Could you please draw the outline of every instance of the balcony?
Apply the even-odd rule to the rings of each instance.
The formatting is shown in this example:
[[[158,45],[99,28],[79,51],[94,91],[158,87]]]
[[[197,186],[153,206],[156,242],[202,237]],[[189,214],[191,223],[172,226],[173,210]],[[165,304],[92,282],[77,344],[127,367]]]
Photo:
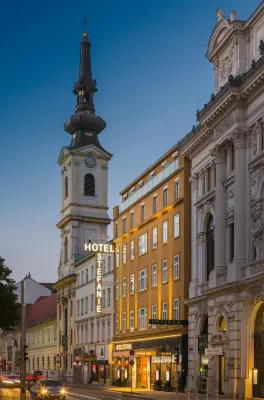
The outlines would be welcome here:
[[[241,279],[246,279],[261,275],[264,275],[264,260],[259,260],[261,261],[256,261],[246,266],[241,269]]]
[[[156,176],[155,176],[147,183],[141,187],[138,191],[134,193],[126,200],[119,205],[119,214],[121,213],[131,206],[141,198],[163,182],[165,180],[179,169],[178,163],[178,159],[175,159],[175,160]]]

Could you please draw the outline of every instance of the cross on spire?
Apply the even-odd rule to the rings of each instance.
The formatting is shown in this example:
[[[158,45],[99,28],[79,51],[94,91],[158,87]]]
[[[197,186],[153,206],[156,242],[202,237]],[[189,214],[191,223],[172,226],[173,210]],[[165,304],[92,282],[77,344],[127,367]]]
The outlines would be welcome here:
[[[83,24],[84,28],[84,32],[86,33],[86,28],[88,20],[86,16],[85,17]]]

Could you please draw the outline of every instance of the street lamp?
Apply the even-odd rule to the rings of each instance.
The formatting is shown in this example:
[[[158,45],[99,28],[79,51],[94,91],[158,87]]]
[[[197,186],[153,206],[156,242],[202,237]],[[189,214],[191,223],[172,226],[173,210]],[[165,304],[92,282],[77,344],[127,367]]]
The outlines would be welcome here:
[[[253,368],[252,373],[252,377],[253,385],[257,385],[258,383],[258,370],[257,368]]]

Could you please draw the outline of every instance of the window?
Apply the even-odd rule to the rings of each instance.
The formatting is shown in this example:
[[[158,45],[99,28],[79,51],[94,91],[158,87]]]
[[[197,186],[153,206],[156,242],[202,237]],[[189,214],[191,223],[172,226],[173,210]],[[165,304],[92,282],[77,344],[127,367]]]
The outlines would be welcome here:
[[[97,321],[96,331],[96,335],[97,341],[100,341],[100,323],[101,322]]]
[[[91,270],[91,279],[93,280],[95,277],[95,269],[94,265],[92,265]]]
[[[84,195],[91,196],[95,196],[95,180],[93,175],[91,174],[86,174],[84,178]]]
[[[179,257],[177,254],[175,257],[174,255],[173,264],[173,277],[174,279],[178,279],[179,277]]]
[[[146,269],[139,271],[138,276],[138,291],[142,291],[146,289],[147,289],[147,269]]]
[[[230,261],[232,262],[234,258],[234,223],[230,224]]]
[[[130,224],[131,230],[134,226],[134,212],[131,212],[130,217]]]
[[[44,344],[44,338],[45,338],[44,334],[44,330],[42,328],[42,344]]]
[[[78,272],[77,277],[77,286],[80,286],[80,275]]]
[[[81,301],[77,300],[77,316],[79,316],[80,312],[80,302]]]
[[[126,252],[127,248],[125,244],[123,247],[123,263],[124,265],[127,261],[127,250]]]
[[[116,267],[119,267],[120,263],[120,256],[119,249],[120,248],[116,249]]]
[[[179,301],[178,299],[174,299],[173,302],[173,319],[177,320],[181,319],[179,317]]]
[[[66,237],[64,241],[64,262],[67,263],[68,261],[68,238]]]
[[[156,305],[152,305],[152,311],[151,318],[153,319],[157,319],[157,307]],[[157,325],[152,325],[152,328],[155,328],[156,326]]]
[[[179,180],[178,178],[175,182],[175,200],[178,200],[179,198]]]
[[[125,297],[126,295],[126,277],[123,277],[122,280],[122,296]]]
[[[145,206],[143,203],[141,206],[141,222],[143,222],[145,218]]]
[[[104,258],[102,261],[102,275],[105,275],[105,267],[106,261]]]
[[[102,341],[105,341],[105,321],[103,321],[102,324]]]
[[[167,260],[163,260],[162,263],[162,283],[167,283],[168,281],[168,273],[167,264]]]
[[[85,314],[84,313],[84,299],[81,299],[81,315]]]
[[[85,283],[84,282],[84,271],[82,271],[81,274],[81,284]]]
[[[91,341],[93,344],[94,340],[94,326],[95,325],[91,324]]]
[[[232,145],[231,154],[231,170],[232,172],[235,168],[235,150],[234,145]]]
[[[179,214],[175,214],[177,215],[174,215],[174,238],[179,237],[180,232],[179,221]]]
[[[111,322],[109,321],[107,321],[107,340],[110,340],[111,334]]]
[[[168,222],[166,221],[164,222],[163,223],[163,243],[167,243],[168,239]]]
[[[86,284],[88,281],[88,267],[86,270]]]
[[[130,294],[133,294],[134,292],[134,274],[130,275]]]
[[[147,329],[147,310],[146,308],[142,308],[138,310],[138,329],[141,330]]]
[[[111,270],[111,256],[108,256],[108,272],[112,271]]]
[[[104,309],[105,305],[105,290],[102,290],[102,306]]]
[[[208,175],[208,190],[209,192],[212,188],[212,168],[210,167],[209,166],[207,171]]]
[[[139,255],[141,255],[147,252],[147,233],[144,234],[140,236],[139,237]]]
[[[91,294],[91,311],[94,311],[94,294]]]
[[[127,233],[126,232],[126,217],[124,217],[123,220],[123,234]]]
[[[260,125],[261,133],[261,151],[263,151],[264,149],[264,126],[262,121]]]
[[[68,196],[68,178],[66,175],[64,182],[64,198],[66,199]]]
[[[86,296],[85,299],[85,313],[88,313],[88,296]]]
[[[116,299],[120,298],[119,297],[119,281],[117,280],[115,285],[116,293]]]
[[[117,239],[118,235],[118,222],[116,222],[115,231],[115,236]]]
[[[71,299],[70,304],[70,315],[72,315],[73,311],[73,302]]]
[[[152,229],[152,248],[156,248],[157,246],[157,227],[156,227]]]
[[[116,330],[116,334],[120,333],[119,332],[119,316],[120,315],[116,314],[115,323]]]
[[[153,196],[153,213],[154,215],[157,211],[157,196]]]
[[[122,331],[125,332],[126,332],[126,312],[123,312],[122,323]]]
[[[163,191],[163,207],[166,207],[168,204],[168,188],[165,188]]]
[[[107,288],[107,306],[110,306],[111,304],[111,288]]]
[[[134,331],[134,311],[132,311],[134,310],[130,311],[130,331]]]
[[[135,251],[134,246],[134,241],[133,239],[130,243],[130,260],[133,260],[135,256],[135,254],[134,249]]]
[[[162,319],[165,319],[166,320],[168,315],[167,314],[167,302],[163,302],[165,303],[162,303]]]
[[[209,280],[209,276],[211,272],[214,268],[214,236],[213,219],[212,215],[211,215],[208,221],[207,228],[207,238],[206,242],[207,246],[207,263],[206,276],[208,282]]]
[[[152,287],[158,286],[157,285],[157,267],[158,266],[154,265],[152,267]]]

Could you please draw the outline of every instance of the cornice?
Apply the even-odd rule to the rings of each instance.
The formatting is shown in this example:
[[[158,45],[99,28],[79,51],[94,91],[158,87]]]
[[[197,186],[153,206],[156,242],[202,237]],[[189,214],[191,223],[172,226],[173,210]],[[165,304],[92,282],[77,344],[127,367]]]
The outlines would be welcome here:
[[[99,206],[95,205],[91,205],[76,203],[69,203],[68,205],[61,210],[61,214],[65,212],[68,208],[73,207],[78,207],[91,208],[96,209],[109,210],[109,207]]]
[[[83,222],[99,222],[107,225],[111,223],[111,219],[109,218],[92,217],[86,216],[81,216],[77,214],[70,214],[68,215],[58,222],[56,226],[60,229],[71,221],[71,220]]]

